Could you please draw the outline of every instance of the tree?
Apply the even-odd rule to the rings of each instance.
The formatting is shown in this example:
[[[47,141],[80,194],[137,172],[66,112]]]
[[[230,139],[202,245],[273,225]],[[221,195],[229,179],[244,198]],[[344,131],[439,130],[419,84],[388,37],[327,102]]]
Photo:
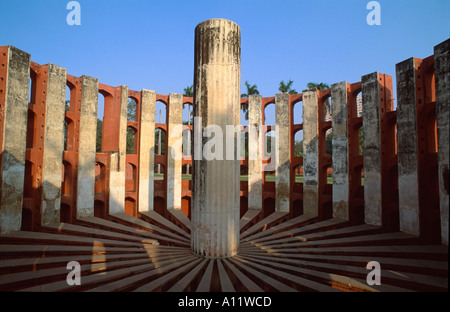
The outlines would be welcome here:
[[[308,82],[307,84],[307,88],[310,89],[314,89],[321,90],[330,89],[330,86],[327,84],[322,82],[320,83]],[[331,115],[331,105],[328,97],[327,99],[324,104],[325,104],[325,114],[330,113]]]
[[[96,142],[96,151],[97,153],[101,152],[102,142],[102,131],[103,121],[97,118],[97,125]]]
[[[127,111],[127,120],[130,121],[136,121],[136,103],[134,99],[130,98],[128,98]]]
[[[184,96],[187,97],[193,97],[193,85],[189,85],[191,86],[187,86],[185,89],[184,87]]]
[[[255,84],[251,85],[248,81],[245,81],[245,85],[247,90],[247,93],[245,93],[241,94],[241,98],[247,98],[251,95],[259,95],[260,93],[257,88],[257,85]],[[245,120],[248,120],[248,113],[249,109],[248,104],[247,106],[243,106],[242,109],[244,111],[245,115]]]
[[[292,89],[293,82],[294,81],[290,80],[286,83],[282,80],[280,83],[279,87],[279,91],[285,93],[294,94],[298,94],[296,90],[294,89]]]

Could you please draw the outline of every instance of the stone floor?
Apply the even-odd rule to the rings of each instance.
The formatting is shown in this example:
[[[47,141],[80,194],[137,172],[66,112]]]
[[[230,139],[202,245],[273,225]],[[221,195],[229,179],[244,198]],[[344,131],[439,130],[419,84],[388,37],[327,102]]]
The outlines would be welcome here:
[[[34,292],[75,291],[89,291],[93,292],[122,291],[150,292],[161,291],[248,292],[274,291],[289,292],[301,291],[314,292],[364,291],[378,292],[448,291],[448,247],[443,245],[430,245],[413,236],[400,232],[386,233],[377,227],[366,225],[349,226],[345,221],[334,219],[319,222],[313,218],[302,216],[290,219],[286,214],[276,212],[264,218],[257,211],[249,210],[241,220],[241,242],[239,255],[231,258],[212,260],[195,257],[190,253],[190,220],[181,212],[176,211],[164,217],[154,212],[144,214],[137,218],[122,214],[111,216],[107,220],[94,217],[78,220],[77,224],[56,224],[43,228],[38,232],[21,231],[0,236],[0,291],[30,291]],[[365,267],[369,261],[378,261],[381,266],[381,286],[370,286],[365,282],[369,271]],[[78,261],[81,266],[81,285],[68,286],[66,279],[69,270],[65,267],[69,261]]]

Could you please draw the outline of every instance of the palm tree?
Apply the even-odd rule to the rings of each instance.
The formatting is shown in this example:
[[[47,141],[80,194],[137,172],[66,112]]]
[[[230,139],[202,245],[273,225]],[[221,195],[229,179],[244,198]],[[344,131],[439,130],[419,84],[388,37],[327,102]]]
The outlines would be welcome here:
[[[184,96],[189,97],[193,97],[193,85],[189,85],[191,86],[187,86],[185,89],[184,87]]]
[[[330,89],[330,86],[327,84],[322,82],[320,83],[308,82],[307,84],[307,88],[310,89],[314,89],[321,90]],[[327,99],[324,104],[325,104],[325,115],[328,113],[332,114],[331,113],[331,105],[328,97]]]
[[[296,90],[294,89],[292,89],[293,82],[294,81],[290,80],[286,83],[282,80],[280,83],[279,87],[279,91],[285,93],[294,94],[298,94]]]
[[[251,84],[247,81],[245,81],[245,85],[247,89],[247,93],[245,93],[241,94],[241,98],[246,98],[251,95],[258,95],[261,93],[257,90],[257,86],[256,84],[250,85]],[[246,106],[243,106],[242,108],[245,113],[245,120],[248,120],[248,113],[249,109],[247,104]]]

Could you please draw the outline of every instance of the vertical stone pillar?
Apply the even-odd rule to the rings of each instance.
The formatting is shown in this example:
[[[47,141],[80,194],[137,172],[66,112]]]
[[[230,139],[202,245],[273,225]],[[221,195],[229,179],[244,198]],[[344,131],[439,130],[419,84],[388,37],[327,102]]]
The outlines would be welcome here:
[[[155,129],[156,91],[142,90],[141,95],[140,124],[140,137],[139,160],[139,181],[138,204],[138,212],[144,212],[153,211],[154,195],[154,166],[155,144]]]
[[[438,165],[439,187],[440,214],[441,228],[441,239],[443,243],[448,245],[449,213],[449,152],[450,130],[449,123],[450,115],[449,111],[450,95],[450,39],[434,47],[436,102],[437,135],[438,137]]]
[[[52,64],[47,64],[48,71],[45,116],[44,149],[43,154],[42,181],[41,208],[41,224],[44,225],[59,222],[60,218],[61,188],[62,157],[64,149],[64,130],[65,108],[65,99],[67,74],[65,69]]]
[[[415,59],[411,58],[396,65],[397,91],[397,117],[398,163],[399,208],[400,230],[406,232],[416,235],[420,235],[419,204],[419,157],[417,119],[417,107],[415,71]]]
[[[333,206],[333,217],[342,219],[349,220],[349,161],[348,138],[348,114],[347,109],[348,105],[347,100],[347,82],[345,81],[331,85],[331,97],[333,117],[332,122],[333,135],[332,139],[333,155],[332,159],[333,177],[333,186],[332,190]]]
[[[24,182],[26,145],[28,100],[29,96],[30,62],[30,55],[12,46],[0,47],[0,77],[3,78],[0,82],[0,233],[5,233],[20,230],[21,226]]]
[[[239,145],[225,146],[226,138],[226,126],[240,127],[240,28],[233,22],[222,19],[212,19],[200,23],[195,29],[194,101],[195,117],[201,117],[201,124],[194,122],[194,133],[208,133],[208,129],[222,130],[223,136],[222,140],[217,130],[215,140],[218,144],[223,143],[223,154],[212,160],[207,160],[209,153],[206,144],[211,139],[205,136],[200,141],[195,136],[194,143],[193,191],[192,220],[193,224],[192,239],[192,250],[197,255],[209,258],[217,258],[237,255],[239,247],[240,185],[240,161],[238,155]],[[232,149],[234,155],[233,160],[226,160],[226,149]],[[196,158],[198,149],[204,149],[201,159]],[[235,143],[239,134],[233,133]],[[220,147],[216,145],[216,150]]]
[[[318,140],[318,99],[317,90],[305,90],[303,93],[303,149],[304,153],[303,160],[304,173],[303,192],[303,204],[304,214],[311,216],[319,216],[319,198],[318,189],[319,167],[318,169],[319,160],[318,149],[319,151]]]
[[[82,87],[80,119],[79,145],[78,158],[77,203],[77,218],[89,217],[94,215],[95,178],[96,141],[97,119],[98,93],[98,79],[87,76],[82,76]]]
[[[282,93],[280,94],[276,94],[275,98],[276,120],[276,133],[277,147],[275,152],[276,164],[276,173],[275,189],[276,193],[275,204],[275,211],[284,212],[289,212],[290,208],[290,133],[289,110],[289,93]]]
[[[259,95],[249,95],[249,112],[248,135],[249,148],[248,167],[248,209],[262,210],[262,164],[263,134],[261,125],[263,124],[262,115],[262,97]]]
[[[115,92],[119,94],[120,108],[120,113],[117,127],[119,128],[117,132],[118,134],[118,151],[110,154],[111,159],[110,160],[109,205],[109,214],[122,213],[124,212],[125,202],[125,182],[126,160],[126,148],[127,126],[127,117],[128,95],[128,86],[122,86]]]
[[[364,139],[363,143],[364,175],[364,190],[365,221],[368,225],[382,226],[382,199],[381,152],[380,105],[380,94],[379,73],[375,72],[362,77],[363,121],[363,131]]]
[[[182,169],[182,122],[183,100],[182,94],[169,93],[169,98],[168,139],[167,178],[167,209],[169,210],[176,209],[181,210]]]

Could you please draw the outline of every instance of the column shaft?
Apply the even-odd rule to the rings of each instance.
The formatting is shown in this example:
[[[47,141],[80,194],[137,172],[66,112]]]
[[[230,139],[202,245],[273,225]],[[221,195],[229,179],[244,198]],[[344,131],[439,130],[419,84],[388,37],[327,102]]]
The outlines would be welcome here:
[[[24,183],[27,124],[27,118],[29,91],[30,67],[30,55],[12,46],[0,48],[0,57],[1,69],[0,75],[5,78],[0,84],[0,233],[5,233],[20,230],[21,226]]]
[[[78,162],[77,200],[77,218],[89,217],[94,215],[95,176],[96,142],[97,118],[98,92],[98,79],[87,76],[82,76],[82,93],[81,100],[80,123]]]
[[[156,91],[142,90],[140,117],[140,137],[139,160],[139,189],[138,212],[144,212],[153,211],[154,196],[154,166],[155,144],[155,120],[156,98]]]
[[[237,255],[239,244],[240,168],[238,137],[239,133],[233,132],[234,140],[234,146],[226,146],[226,126],[240,127],[240,29],[235,23],[221,19],[214,19],[203,22],[196,27],[195,34],[194,96],[194,111],[196,117],[201,117],[201,124],[194,121],[194,133],[203,133],[203,138],[194,138],[193,194],[192,217],[193,226],[192,237],[192,249],[195,254],[209,258],[217,258]],[[211,131],[215,133],[212,139],[216,144],[212,147],[206,135]],[[226,149],[233,149],[234,160],[227,160]],[[196,157],[198,148],[203,150],[201,160]],[[208,160],[213,153],[216,157]],[[224,151],[219,153],[222,146]]]

